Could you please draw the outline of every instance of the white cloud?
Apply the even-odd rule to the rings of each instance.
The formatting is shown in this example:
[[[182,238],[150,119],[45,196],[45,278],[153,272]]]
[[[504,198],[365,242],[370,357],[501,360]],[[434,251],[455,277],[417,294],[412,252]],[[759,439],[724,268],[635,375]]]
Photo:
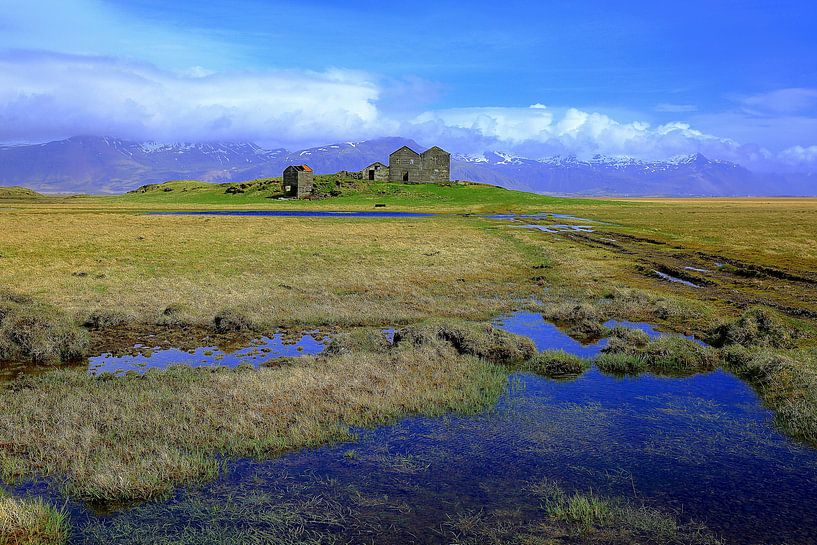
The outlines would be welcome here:
[[[553,109],[537,104],[528,108],[466,108],[429,111],[415,118],[414,123],[422,127],[422,133],[426,138],[433,137],[455,141],[460,145],[467,145],[467,132],[474,135],[473,141],[476,146],[492,144],[502,149],[521,152],[522,148],[530,154],[538,148],[541,156],[555,153],[570,153],[587,156],[598,154],[620,155],[625,154],[643,158],[660,158],[707,149],[737,147],[734,142],[695,130],[685,123],[675,122],[653,127],[645,121],[619,122],[605,114],[573,108]],[[480,152],[478,148],[467,152]]]
[[[653,109],[658,112],[669,113],[683,113],[694,112],[698,110],[697,106],[689,104],[658,103]]]
[[[275,71],[260,73],[181,75],[159,70],[149,65],[96,57],[34,53],[9,53],[0,56],[0,140],[34,140],[81,134],[104,134],[138,139],[185,140],[251,139],[266,141],[275,140],[288,145],[310,144],[355,136],[366,137],[394,127],[381,118],[375,103],[379,95],[379,87],[364,73],[341,70],[321,72],[295,71]]]
[[[139,140],[180,141],[248,140],[294,148],[382,136],[401,135],[463,153],[479,153],[489,150],[504,151],[535,158],[567,153],[586,158],[596,154],[627,155],[643,159],[663,159],[674,155],[701,152],[711,158],[733,160],[754,168],[817,166],[816,119],[808,116],[759,117],[738,111],[654,125],[642,120],[621,121],[608,114],[582,108],[552,108],[539,103],[526,107],[483,107],[430,110],[416,116],[416,108],[425,106],[422,95],[432,96],[438,92],[432,81],[412,80],[385,81],[366,73],[337,69],[320,72],[285,70],[257,72],[214,72],[197,66],[184,73],[161,70],[150,64],[99,57],[33,52],[0,52],[0,141],[42,141],[82,134],[104,135]],[[750,142],[760,142],[755,136],[771,130],[785,151],[778,153]],[[735,139],[717,136],[726,133]]]
[[[791,165],[809,164],[812,165],[817,166],[817,145],[805,147],[797,145],[780,152],[780,158],[787,163]]]
[[[807,88],[785,88],[745,97],[740,101],[747,111],[759,115],[765,115],[794,114],[812,111],[817,107],[817,89]]]

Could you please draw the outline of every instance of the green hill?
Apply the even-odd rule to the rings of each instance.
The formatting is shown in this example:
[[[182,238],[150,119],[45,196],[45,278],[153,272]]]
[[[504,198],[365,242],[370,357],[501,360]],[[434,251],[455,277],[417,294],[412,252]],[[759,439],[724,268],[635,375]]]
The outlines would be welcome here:
[[[540,211],[576,202],[587,205],[593,202],[587,199],[564,199],[510,190],[491,185],[467,182],[452,182],[444,184],[413,184],[378,182],[346,178],[336,175],[317,175],[315,179],[315,190],[312,198],[300,200],[283,197],[281,178],[265,178],[235,183],[212,183],[190,180],[178,180],[143,186],[124,195],[103,198],[130,205],[163,205],[171,207],[206,206],[227,206],[302,209],[372,209],[376,208],[415,210],[431,210],[441,212],[459,212]]]
[[[24,187],[16,186],[0,186],[0,200],[20,200],[41,199],[46,198],[46,196],[33,190]]]

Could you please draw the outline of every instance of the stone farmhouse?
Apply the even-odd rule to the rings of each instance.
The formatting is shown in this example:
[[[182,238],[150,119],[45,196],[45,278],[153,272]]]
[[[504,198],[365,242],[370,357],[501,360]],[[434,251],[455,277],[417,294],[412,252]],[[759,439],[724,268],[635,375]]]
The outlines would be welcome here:
[[[336,174],[342,177],[372,181],[384,181],[408,183],[442,183],[450,181],[450,153],[436,146],[430,148],[421,154],[404,145],[389,156],[389,165],[379,162],[374,162],[360,171],[341,171]],[[300,198],[310,195],[313,189],[314,175],[313,170],[307,165],[291,165],[284,170],[283,177],[284,195]]]
[[[432,147],[420,154],[408,147],[404,146],[391,154],[389,158],[389,181],[394,182],[425,183],[438,183],[450,181],[450,153],[436,146]]]
[[[285,196],[293,196],[298,198],[302,198],[312,193],[314,180],[314,176],[313,169],[307,165],[291,165],[286,168],[283,173],[283,188]]]

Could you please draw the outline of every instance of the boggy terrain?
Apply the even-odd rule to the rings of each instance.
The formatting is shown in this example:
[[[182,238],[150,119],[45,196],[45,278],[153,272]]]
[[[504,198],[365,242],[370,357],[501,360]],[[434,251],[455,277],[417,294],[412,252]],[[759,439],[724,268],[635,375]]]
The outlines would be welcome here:
[[[777,428],[807,445],[817,445],[817,361],[814,308],[817,226],[817,200],[608,201],[552,198],[469,184],[428,187],[324,180],[321,200],[277,201],[274,183],[251,183],[228,192],[229,187],[188,182],[156,186],[126,196],[55,198],[16,194],[0,207],[0,365],[17,378],[3,383],[0,399],[0,473],[14,496],[0,499],[0,543],[57,543],[68,538],[70,517],[30,495],[18,496],[19,486],[41,478],[68,498],[109,506],[165,497],[179,486],[211,480],[235,457],[269,458],[287,451],[352,438],[357,428],[383,425],[409,414],[473,413],[489,409],[507,386],[509,373],[528,372],[560,378],[579,375],[591,366],[615,375],[651,374],[677,376],[723,368],[748,381],[775,414]],[[544,499],[535,523],[499,513],[470,518],[455,512],[446,534],[465,543],[489,534],[497,542],[607,542],[710,543],[713,534],[631,502],[548,486],[535,489]],[[138,343],[181,348],[228,346],[280,332],[290,336],[316,329],[334,338],[326,352],[316,357],[271,360],[260,369],[177,368],[118,377],[89,375],[85,358],[105,352],[125,353]],[[581,341],[608,338],[606,349],[592,360],[552,351],[537,352],[527,339],[501,332],[488,324],[494,317],[522,308],[537,312]],[[373,210],[390,209],[440,213],[429,217],[370,218],[150,215],[146,211],[236,209]],[[708,341],[708,347],[677,337],[651,339],[625,328],[604,326],[610,319],[641,321]],[[587,229],[547,232],[520,226],[583,225]],[[542,215],[514,220],[517,214],[557,213],[574,217]],[[393,346],[380,331],[396,328]],[[309,542],[307,535],[281,542]]]

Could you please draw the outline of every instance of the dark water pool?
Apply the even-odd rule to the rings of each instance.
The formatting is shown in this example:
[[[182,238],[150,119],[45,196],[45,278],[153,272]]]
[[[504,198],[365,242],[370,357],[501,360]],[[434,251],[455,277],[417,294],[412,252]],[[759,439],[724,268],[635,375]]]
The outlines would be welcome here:
[[[288,217],[352,217],[356,218],[363,217],[383,217],[388,218],[411,217],[430,217],[436,215],[428,213],[403,212],[397,211],[337,211],[315,210],[216,210],[212,211],[183,211],[161,212],[148,212],[149,215],[180,215],[213,216],[265,216]]]

